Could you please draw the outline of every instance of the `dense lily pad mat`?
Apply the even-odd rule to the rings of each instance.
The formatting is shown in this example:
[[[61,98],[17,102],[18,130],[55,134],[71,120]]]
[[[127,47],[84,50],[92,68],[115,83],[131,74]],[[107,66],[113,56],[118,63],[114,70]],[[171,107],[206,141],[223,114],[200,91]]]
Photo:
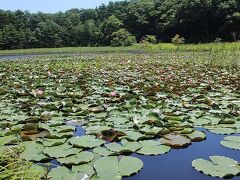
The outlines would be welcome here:
[[[219,134],[232,134],[240,132],[239,110],[240,106],[239,95],[239,66],[213,64],[209,61],[194,59],[180,61],[190,56],[181,54],[178,60],[173,57],[167,57],[168,62],[160,55],[106,55],[58,58],[48,57],[8,62],[1,62],[0,77],[2,84],[0,91],[0,129],[0,144],[5,147],[13,145],[21,151],[20,156],[26,160],[36,162],[47,163],[55,159],[63,166],[51,171],[47,176],[54,179],[62,176],[57,171],[65,172],[71,176],[87,176],[94,179],[103,177],[110,178],[99,174],[95,166],[103,158],[107,159],[111,157],[116,160],[127,153],[136,153],[146,155],[162,155],[168,152],[173,148],[179,148],[189,146],[191,142],[204,140],[206,136],[203,132],[195,131],[195,127],[204,127],[211,132]],[[118,164],[127,164],[128,160],[123,162],[120,160],[117,164],[117,174],[114,170],[114,177],[120,180],[122,176],[130,176],[132,172],[122,174]],[[87,134],[80,137],[73,137],[78,126],[81,126]],[[137,173],[141,169],[139,161],[131,160],[129,164],[133,164],[133,168],[137,166],[133,173]]]

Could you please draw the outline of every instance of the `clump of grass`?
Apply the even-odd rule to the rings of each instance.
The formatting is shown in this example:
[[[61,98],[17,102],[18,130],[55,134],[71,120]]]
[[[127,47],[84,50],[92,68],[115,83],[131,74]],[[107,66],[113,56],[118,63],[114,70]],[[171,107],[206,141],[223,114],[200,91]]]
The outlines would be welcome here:
[[[32,180],[30,179],[36,180],[41,179],[43,175],[43,172],[36,168],[39,168],[37,167],[32,163],[24,160],[19,157],[18,152],[17,153],[15,149],[14,152],[12,149],[8,148],[6,148],[3,153],[0,154],[0,179],[3,180],[26,180],[24,179]]]

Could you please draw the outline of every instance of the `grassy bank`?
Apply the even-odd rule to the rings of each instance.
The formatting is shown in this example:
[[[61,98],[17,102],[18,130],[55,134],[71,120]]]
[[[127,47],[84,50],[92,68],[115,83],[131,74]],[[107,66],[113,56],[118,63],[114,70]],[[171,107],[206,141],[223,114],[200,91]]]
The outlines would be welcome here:
[[[60,53],[65,54],[71,54],[92,53],[99,52],[103,53],[103,52],[107,53],[114,52],[130,52],[134,53],[145,52],[155,52],[170,51],[168,52],[177,51],[182,51],[203,52],[210,52],[215,51],[213,52],[230,51],[240,51],[240,43],[219,43],[197,44],[193,44],[179,45],[179,46],[168,43],[160,43],[155,45],[149,44],[136,44],[132,46],[128,47],[73,47],[51,48],[43,48],[29,49],[7,50],[0,50],[0,55],[6,55],[27,54],[56,54]]]

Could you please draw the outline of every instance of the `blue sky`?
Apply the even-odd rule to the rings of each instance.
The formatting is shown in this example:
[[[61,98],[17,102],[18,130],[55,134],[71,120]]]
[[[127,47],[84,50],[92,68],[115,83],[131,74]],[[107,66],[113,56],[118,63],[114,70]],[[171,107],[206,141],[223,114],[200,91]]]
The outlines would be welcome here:
[[[65,11],[72,8],[94,8],[102,4],[102,3],[107,5],[110,0],[0,0],[0,9],[9,10],[18,10],[16,9],[24,10],[28,10],[31,12],[35,12],[39,11],[46,12],[51,12]],[[113,1],[118,1],[116,0],[111,0]]]

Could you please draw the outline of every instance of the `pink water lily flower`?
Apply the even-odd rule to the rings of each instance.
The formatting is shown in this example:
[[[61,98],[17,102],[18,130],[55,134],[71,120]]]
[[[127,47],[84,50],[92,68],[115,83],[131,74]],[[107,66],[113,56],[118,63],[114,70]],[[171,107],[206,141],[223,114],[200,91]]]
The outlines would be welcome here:
[[[40,89],[39,88],[36,92],[36,94],[40,96],[44,94],[44,91]]]
[[[111,92],[109,96],[112,97],[117,97],[118,95],[118,93],[114,91],[112,92]]]

